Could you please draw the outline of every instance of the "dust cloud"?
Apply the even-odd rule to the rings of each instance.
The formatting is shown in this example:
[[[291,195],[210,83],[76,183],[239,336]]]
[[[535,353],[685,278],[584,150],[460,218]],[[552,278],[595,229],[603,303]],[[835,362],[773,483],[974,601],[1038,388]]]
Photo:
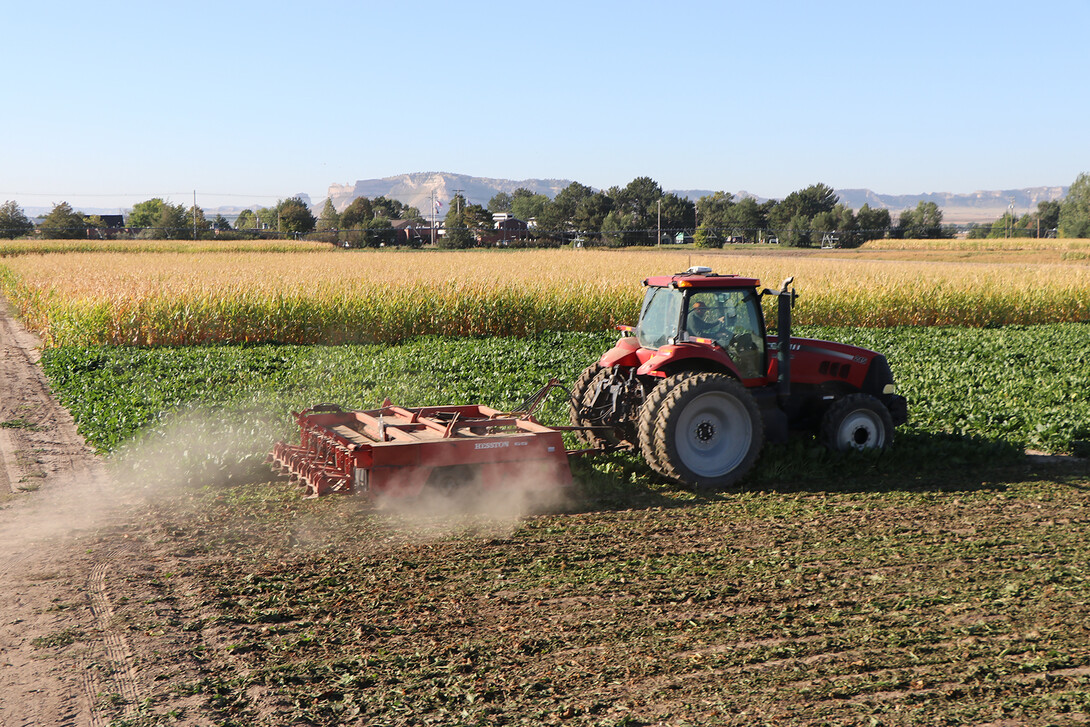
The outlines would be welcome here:
[[[564,511],[572,507],[575,501],[569,484],[558,482],[554,472],[528,465],[516,476],[508,476],[487,486],[470,477],[440,489],[425,487],[420,493],[410,496],[375,494],[373,498],[375,511],[384,515],[390,525],[418,538],[436,538],[457,534],[478,534],[485,537],[500,537],[512,534],[525,518]]]
[[[238,488],[253,487],[290,487],[265,461],[278,437],[294,443],[299,436],[290,417],[263,409],[226,412],[192,408],[163,419],[104,460],[91,458],[77,469],[47,481],[35,491],[13,497],[0,512],[0,549],[43,542],[49,539],[148,526],[150,517],[170,518],[173,510],[200,508],[200,493]],[[328,495],[322,498],[337,500],[316,505],[299,497],[291,520],[291,541],[304,549],[327,547],[331,528],[342,526],[348,516],[363,531],[372,530],[375,536],[416,541],[459,535],[501,538],[515,531],[524,518],[562,511],[573,505],[571,486],[555,482],[555,472],[528,465],[516,474],[485,485],[477,481],[445,482],[442,489],[426,487],[420,494],[401,496],[361,493]],[[254,528],[255,522],[224,520],[224,527]]]
[[[194,409],[165,419],[134,442],[105,457],[73,457],[69,465],[44,477],[25,476],[15,486],[19,492],[4,499],[0,514],[0,550],[30,548],[56,538],[76,537],[104,530],[123,528],[134,521],[147,506],[206,486],[219,487],[259,476],[268,481],[270,472],[260,465],[270,445],[266,416],[234,417],[227,426],[222,415]]]

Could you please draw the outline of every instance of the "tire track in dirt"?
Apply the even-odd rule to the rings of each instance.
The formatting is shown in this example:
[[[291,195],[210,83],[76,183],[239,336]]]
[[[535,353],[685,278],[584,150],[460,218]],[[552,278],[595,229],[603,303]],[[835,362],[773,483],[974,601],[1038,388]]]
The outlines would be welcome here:
[[[103,642],[108,663],[110,694],[117,695],[123,700],[123,717],[130,717],[134,714],[140,698],[133,650],[123,633],[117,628],[115,614],[107,590],[107,578],[118,557],[131,549],[123,546],[106,552],[94,566],[87,580],[87,593],[92,614],[103,636]],[[93,677],[84,679],[84,687],[89,690],[87,695],[94,706],[97,692]],[[101,720],[98,710],[93,707],[93,719]],[[88,669],[83,672],[89,676],[92,672]]]

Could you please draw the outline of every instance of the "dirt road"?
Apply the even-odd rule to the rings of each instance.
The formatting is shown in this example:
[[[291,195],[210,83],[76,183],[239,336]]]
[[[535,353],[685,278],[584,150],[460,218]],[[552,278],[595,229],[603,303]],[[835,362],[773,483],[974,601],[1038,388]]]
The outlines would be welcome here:
[[[144,645],[134,648],[128,629],[121,630],[113,584],[148,573],[149,556],[130,531],[131,507],[109,487],[102,462],[86,447],[66,409],[57,404],[38,365],[38,341],[10,316],[6,303],[0,300],[0,590],[0,725],[106,725],[117,715],[135,712],[144,693],[135,669]]]

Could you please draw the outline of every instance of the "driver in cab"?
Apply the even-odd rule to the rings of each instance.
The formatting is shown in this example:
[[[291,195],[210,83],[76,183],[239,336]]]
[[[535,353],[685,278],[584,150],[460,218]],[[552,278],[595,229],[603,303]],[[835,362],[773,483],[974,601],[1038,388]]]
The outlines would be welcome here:
[[[708,338],[719,339],[725,338],[729,340],[730,334],[733,329],[736,317],[732,308],[726,308],[718,306],[713,310],[704,301],[696,300],[691,304],[687,321],[687,329],[691,335]]]

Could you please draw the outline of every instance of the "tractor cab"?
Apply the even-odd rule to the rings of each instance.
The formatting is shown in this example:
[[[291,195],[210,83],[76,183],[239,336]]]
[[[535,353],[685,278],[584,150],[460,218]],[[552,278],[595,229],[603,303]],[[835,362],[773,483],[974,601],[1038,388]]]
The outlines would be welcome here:
[[[665,286],[657,278],[649,278],[638,325],[633,331],[641,349],[654,352],[668,345],[688,344],[717,349],[718,357],[727,356],[741,379],[763,378],[768,369],[766,353],[764,320],[756,280],[731,276],[701,275],[673,275]],[[694,355],[710,355],[707,351],[688,351]]]
[[[729,373],[749,386],[757,386],[767,382],[770,360],[758,279],[729,275],[716,275],[706,268],[692,268],[687,272],[669,276],[653,276],[643,281],[646,287],[638,325],[619,327],[627,334],[598,361],[602,367],[622,366],[631,367],[641,376],[661,378],[680,370],[717,370]]]

